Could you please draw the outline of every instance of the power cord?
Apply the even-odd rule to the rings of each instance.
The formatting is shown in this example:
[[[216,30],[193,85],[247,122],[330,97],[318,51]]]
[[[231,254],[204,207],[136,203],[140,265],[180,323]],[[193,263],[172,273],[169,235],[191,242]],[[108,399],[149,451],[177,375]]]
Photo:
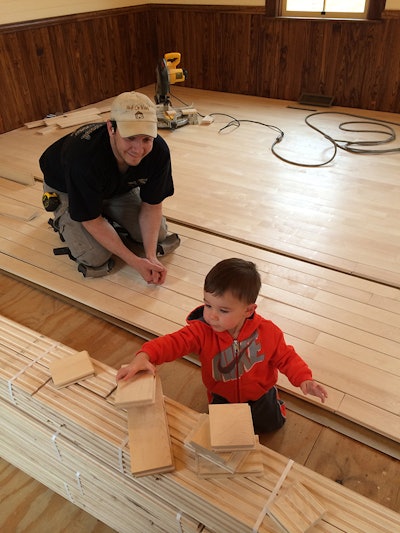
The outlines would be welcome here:
[[[227,124],[218,130],[218,134],[224,134],[231,133],[233,128],[239,128],[242,123],[251,123],[260,125],[268,128],[278,133],[271,146],[271,151],[276,157],[284,162],[294,165],[312,168],[324,166],[333,161],[337,154],[339,149],[356,154],[380,155],[400,152],[400,148],[391,148],[380,150],[365,149],[361,147],[368,147],[385,145],[396,140],[396,132],[391,126],[400,126],[399,123],[365,117],[350,113],[331,111],[321,111],[308,114],[304,120],[309,127],[324,137],[332,146],[332,155],[324,162],[312,164],[294,161],[284,157],[276,151],[276,146],[281,143],[284,137],[284,133],[279,127],[258,121],[245,119],[238,119],[228,114],[222,113],[211,113],[206,116],[210,117],[221,116],[231,119]],[[330,115],[335,115],[346,116],[358,120],[353,120],[339,123],[338,128],[344,132],[353,133],[370,133],[380,135],[384,137],[383,139],[366,141],[367,140],[351,141],[344,139],[335,138],[326,133],[315,125],[311,123],[312,118],[322,115]],[[357,129],[358,125],[369,126],[373,126],[375,129]],[[176,96],[171,94],[175,98],[185,105],[187,105]],[[204,114],[198,113],[200,117],[204,118]]]
[[[275,141],[271,148],[272,153],[278,158],[284,162],[299,166],[310,167],[318,167],[327,165],[335,158],[339,149],[356,154],[364,154],[377,155],[400,152],[400,148],[392,148],[384,150],[378,150],[364,149],[359,147],[366,146],[377,146],[386,144],[392,142],[396,139],[396,134],[394,129],[390,125],[400,126],[398,123],[368,118],[353,114],[343,112],[327,111],[315,112],[306,116],[305,123],[311,128],[320,134],[332,144],[333,152],[331,156],[325,162],[312,164],[297,162],[285,158],[276,152],[275,147],[282,139]],[[311,119],[319,115],[329,115],[327,114],[352,117],[359,120],[355,120],[339,123],[338,128],[343,131],[354,133],[371,133],[385,136],[385,138],[380,140],[360,141],[349,141],[345,139],[336,139],[326,133],[321,129],[311,123]],[[373,125],[375,129],[357,129],[354,125]],[[376,127],[382,128],[377,130]]]
[[[384,145],[396,140],[396,135],[395,131],[391,126],[400,126],[398,123],[368,118],[353,114],[341,112],[327,111],[310,113],[304,120],[307,125],[321,135],[331,143],[333,152],[331,156],[324,162],[314,164],[294,161],[284,157],[277,152],[275,148],[284,139],[284,133],[279,127],[258,121],[243,119],[238,119],[227,114],[221,113],[212,113],[208,116],[225,116],[231,119],[226,125],[219,129],[218,133],[230,133],[233,128],[238,128],[243,123],[252,123],[267,127],[278,133],[278,135],[271,146],[271,151],[276,157],[284,162],[297,166],[310,167],[320,167],[329,164],[336,156],[339,149],[356,154],[364,154],[377,155],[400,152],[400,148],[390,148],[382,150],[374,150],[361,147],[368,147]],[[312,118],[321,115],[326,115],[328,114],[346,116],[361,120],[355,120],[343,122],[338,125],[339,129],[345,132],[358,133],[371,133],[383,136],[385,138],[378,140],[369,140],[351,141],[344,139],[337,139],[329,135],[315,125],[311,123]],[[358,125],[364,125],[374,126],[374,129],[358,129]]]

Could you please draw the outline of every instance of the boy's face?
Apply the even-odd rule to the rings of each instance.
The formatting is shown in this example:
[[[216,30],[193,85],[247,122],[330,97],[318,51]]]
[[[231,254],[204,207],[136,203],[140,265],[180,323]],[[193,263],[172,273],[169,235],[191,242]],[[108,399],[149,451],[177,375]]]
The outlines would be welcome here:
[[[248,317],[252,315],[256,308],[256,304],[247,304],[237,299],[229,290],[222,295],[218,296],[212,293],[204,292],[204,320],[210,325],[214,331],[218,332],[227,331],[231,334],[233,338],[237,337],[244,322]]]

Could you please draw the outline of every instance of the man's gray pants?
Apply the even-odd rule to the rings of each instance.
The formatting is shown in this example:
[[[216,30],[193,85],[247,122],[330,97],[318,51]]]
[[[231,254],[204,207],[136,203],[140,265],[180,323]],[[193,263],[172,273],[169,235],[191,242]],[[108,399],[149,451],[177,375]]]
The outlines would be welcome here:
[[[54,226],[60,234],[71,254],[77,262],[83,265],[96,268],[101,266],[108,262],[112,254],[93,238],[87,230],[83,227],[82,223],[72,220],[69,213],[68,194],[58,191],[44,183],[43,188],[44,192],[54,192],[58,194],[60,200],[60,204],[54,212]],[[115,222],[127,231],[132,240],[141,243],[142,239],[139,223],[139,216],[141,201],[139,194],[139,189],[135,188],[127,193],[108,199],[103,202],[103,215]],[[167,236],[167,226],[165,218],[163,216],[158,238],[158,242],[164,241]]]

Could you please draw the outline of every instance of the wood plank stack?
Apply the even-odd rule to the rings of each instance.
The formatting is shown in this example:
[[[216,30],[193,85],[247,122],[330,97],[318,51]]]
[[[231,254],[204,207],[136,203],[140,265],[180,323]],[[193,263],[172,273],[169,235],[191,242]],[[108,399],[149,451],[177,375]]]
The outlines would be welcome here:
[[[252,435],[253,442],[250,449],[244,449],[240,446],[232,446],[227,450],[216,450],[212,445],[212,439],[210,429],[210,417],[206,414],[201,414],[197,423],[184,440],[184,444],[194,453],[196,464],[196,471],[199,476],[204,478],[221,476],[230,477],[240,475],[262,475],[264,471],[260,453],[258,438],[252,431]],[[210,404],[209,408],[211,413],[214,406]],[[239,404],[247,407],[247,404]]]
[[[26,123],[22,128],[0,135],[0,176],[17,183],[34,186],[35,180],[43,180],[43,176],[39,166],[39,157],[48,146],[63,136],[73,131],[85,123],[105,122],[108,117],[112,99],[101,102],[95,107],[89,106],[61,114],[49,116],[37,121]],[[23,145],[25,150],[20,150]]]
[[[2,428],[0,452],[4,458],[117,530],[129,533],[148,531],[162,532],[247,533],[279,533],[280,527],[267,514],[266,503],[272,494],[286,491],[298,482],[321,504],[325,512],[313,527],[313,531],[324,533],[346,532],[391,533],[400,529],[400,515],[357,494],[264,447],[259,447],[263,471],[262,476],[199,477],[196,472],[195,454],[183,443],[199,421],[201,415],[169,399],[164,398],[171,440],[175,468],[172,472],[136,477],[131,474],[127,414],[114,406],[115,370],[94,362],[95,376],[60,389],[54,388],[48,367],[51,361],[72,355],[74,350],[2,317],[0,323],[0,413]]]

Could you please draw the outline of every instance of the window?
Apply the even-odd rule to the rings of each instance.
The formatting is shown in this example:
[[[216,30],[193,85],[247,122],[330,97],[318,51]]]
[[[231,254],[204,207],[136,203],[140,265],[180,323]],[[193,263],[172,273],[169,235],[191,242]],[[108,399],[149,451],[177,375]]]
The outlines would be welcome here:
[[[334,18],[352,18],[350,19],[359,18],[364,19],[368,18],[369,0],[282,0],[282,16],[289,17],[301,17]]]

